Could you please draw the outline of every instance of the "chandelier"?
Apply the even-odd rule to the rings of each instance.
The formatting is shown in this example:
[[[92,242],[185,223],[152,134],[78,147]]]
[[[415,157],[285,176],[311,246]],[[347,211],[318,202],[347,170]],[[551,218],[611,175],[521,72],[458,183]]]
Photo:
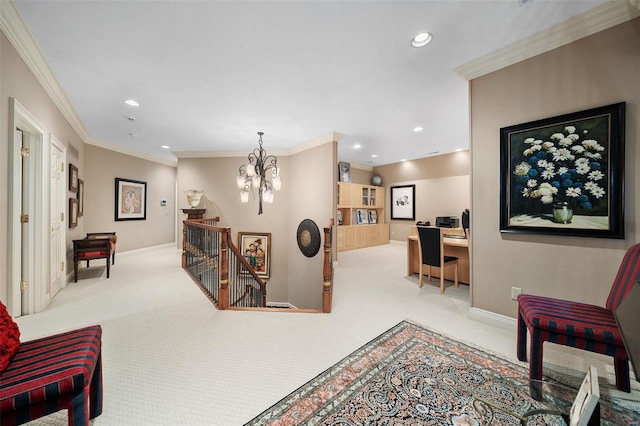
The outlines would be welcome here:
[[[239,174],[236,178],[238,187],[241,191],[241,203],[248,203],[249,197],[249,192],[253,189],[257,189],[259,200],[258,215],[263,214],[262,203],[272,203],[274,195],[272,191],[281,189],[280,169],[277,165],[277,158],[273,155],[267,155],[266,151],[262,148],[263,143],[262,138],[263,132],[258,132],[259,138],[259,147],[253,150],[248,156],[248,163],[239,167]],[[271,181],[266,179],[271,174]]]

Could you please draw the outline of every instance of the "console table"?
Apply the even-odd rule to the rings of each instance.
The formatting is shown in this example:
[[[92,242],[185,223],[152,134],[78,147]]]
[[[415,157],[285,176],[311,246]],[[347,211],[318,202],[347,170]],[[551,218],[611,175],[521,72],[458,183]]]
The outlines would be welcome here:
[[[443,239],[445,255],[458,257],[458,281],[461,283],[470,284],[469,241],[467,238],[445,237]],[[420,254],[418,241],[417,230],[413,226],[411,235],[407,236],[407,275],[411,276],[420,272]],[[454,272],[452,268],[447,268],[445,271],[445,279],[454,281]],[[451,235],[464,236],[461,229],[451,229]],[[432,266],[433,276],[440,277],[440,268]]]

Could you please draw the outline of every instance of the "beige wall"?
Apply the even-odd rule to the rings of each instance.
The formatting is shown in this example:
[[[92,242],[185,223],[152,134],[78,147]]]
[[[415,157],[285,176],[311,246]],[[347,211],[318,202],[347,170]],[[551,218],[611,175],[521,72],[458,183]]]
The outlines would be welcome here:
[[[79,151],[80,160],[67,154],[67,162],[82,165],[83,149],[81,140],[61,114],[3,33],[0,33],[0,171],[0,201],[5,206],[10,206],[8,189],[10,184],[9,167],[9,140],[12,140],[13,131],[8,124],[9,112],[9,98],[13,97],[37,119],[46,129],[48,133],[54,136],[67,147],[71,142]],[[0,209],[0,241],[2,241],[2,250],[0,256],[0,299],[6,301],[8,296],[7,289],[7,259],[10,243],[8,239],[8,222],[7,207]],[[68,246],[73,239],[82,236],[80,227],[66,229],[66,240]],[[75,196],[75,193],[67,192],[67,198]]]
[[[637,224],[640,200],[638,196],[640,157],[637,140],[640,128],[638,106],[640,102],[640,18],[631,21],[482,77],[471,81],[472,181],[473,276],[472,299],[475,308],[515,317],[517,312],[516,302],[510,299],[511,286],[520,287],[527,293],[563,298],[604,305],[613,279],[626,248],[640,240],[640,231]],[[499,129],[503,127],[614,103],[626,101],[625,220],[626,240],[516,234],[500,234],[499,229],[500,146]]]
[[[405,241],[416,221],[429,221],[434,225],[436,216],[456,216],[460,218],[462,211],[470,206],[471,202],[470,187],[470,157],[469,150],[450,154],[431,157],[391,164],[374,168],[373,173],[381,176],[385,190],[385,222],[390,223],[390,240]],[[390,201],[390,186],[416,184],[415,196],[416,200],[416,217],[414,221],[404,220],[391,220]]]
[[[373,171],[370,169],[359,168],[351,164],[351,183],[362,184],[367,185],[371,185],[371,179],[373,175]]]
[[[220,216],[219,226],[230,227],[237,246],[237,232],[260,232],[271,233],[272,237],[270,278],[268,279],[267,302],[288,302],[300,308],[316,309],[321,307],[322,277],[322,251],[312,258],[307,258],[300,253],[296,240],[296,233],[299,222],[307,218],[314,220],[320,229],[327,225],[334,209],[333,196],[335,177],[335,143],[331,142],[291,156],[278,156],[278,164],[281,168],[282,190],[275,192],[274,203],[263,205],[264,214],[258,215],[258,198],[251,196],[248,204],[242,204],[235,180],[239,166],[246,162],[246,157],[204,158],[181,158],[178,162],[178,208],[189,208],[183,191],[190,189],[206,191],[200,206],[207,209],[206,217]],[[178,219],[181,223],[186,217],[180,212]]]
[[[79,227],[83,234],[89,232],[116,232],[118,236],[117,251],[120,252],[174,242],[176,214],[175,200],[176,184],[176,168],[86,144],[84,148],[84,166],[79,167],[79,175],[84,181],[85,195],[84,216],[79,219]],[[122,178],[147,182],[146,207],[146,220],[115,221],[115,178]],[[161,207],[161,199],[167,199],[167,207]]]

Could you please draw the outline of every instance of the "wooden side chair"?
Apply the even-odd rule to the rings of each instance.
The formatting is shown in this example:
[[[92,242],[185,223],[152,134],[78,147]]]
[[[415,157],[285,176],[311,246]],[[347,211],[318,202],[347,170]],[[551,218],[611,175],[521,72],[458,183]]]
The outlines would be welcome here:
[[[458,280],[458,257],[444,255],[443,234],[443,228],[438,228],[421,226],[417,226],[419,249],[421,257],[419,275],[419,288],[422,288],[423,275],[426,267],[428,276],[430,282],[432,277],[431,266],[440,267],[440,292],[444,294],[444,268],[447,266],[455,266],[455,271],[454,280],[456,289],[459,285]]]
[[[614,361],[617,389],[630,393],[629,358],[620,331],[614,317],[614,312],[630,291],[635,282],[640,281],[640,244],[634,244],[625,254],[609,294],[605,307],[546,297],[522,294],[518,297],[517,355],[519,360],[527,362],[527,329],[531,336],[529,352],[529,378],[538,380],[542,378],[543,360],[543,343],[547,341],[612,356]]]

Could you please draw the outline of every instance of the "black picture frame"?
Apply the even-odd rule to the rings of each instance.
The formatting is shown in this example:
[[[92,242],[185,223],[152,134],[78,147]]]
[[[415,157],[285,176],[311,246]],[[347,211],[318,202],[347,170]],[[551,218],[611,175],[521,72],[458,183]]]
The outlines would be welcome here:
[[[78,179],[78,190],[77,194],[78,204],[78,216],[82,218],[84,211],[84,182],[82,179]]]
[[[271,252],[271,233],[247,232],[238,232],[237,236],[238,240],[238,248],[242,254],[253,268],[259,277],[266,279],[270,278]],[[238,264],[238,274],[245,276],[251,275],[245,267],[240,261]]]
[[[500,128],[500,232],[624,239],[624,163],[625,141],[625,102],[614,104],[507,127]]]
[[[408,220],[415,221],[415,184],[409,185],[390,186],[390,214],[391,220]]]
[[[69,228],[75,228],[78,224],[78,202],[77,198],[69,198]]]
[[[115,221],[140,220],[146,220],[147,183],[143,181],[134,180],[119,178],[115,178]]]
[[[78,167],[70,163],[69,162],[69,177],[68,188],[70,192],[76,192],[78,191],[78,187],[79,173]]]

